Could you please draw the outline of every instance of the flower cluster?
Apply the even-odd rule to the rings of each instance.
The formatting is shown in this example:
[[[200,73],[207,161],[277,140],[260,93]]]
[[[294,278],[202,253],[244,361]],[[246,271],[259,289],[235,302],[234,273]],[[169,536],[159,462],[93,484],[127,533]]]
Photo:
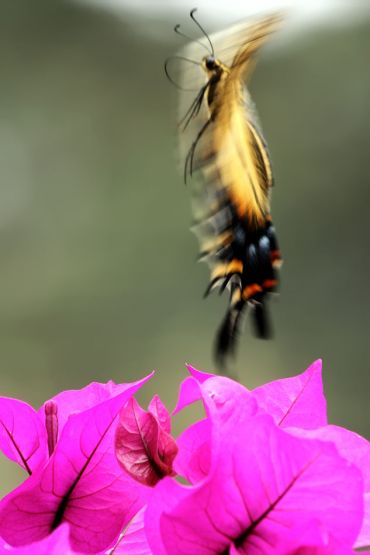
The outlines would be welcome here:
[[[23,401],[0,397],[0,448],[5,455],[23,467],[29,475],[24,482],[2,500],[0,506],[0,553],[29,554],[64,554],[91,553],[123,555],[346,555],[370,544],[370,447],[366,440],[353,432],[328,424],[321,378],[321,364],[319,360],[299,376],[272,382],[251,391],[231,379],[204,373],[188,367],[190,375],[181,384],[177,406],[171,415],[158,397],[154,397],[146,411],[132,397],[150,376],[131,384],[93,383],[79,391],[65,391],[48,401],[37,411]],[[176,440],[171,436],[171,419],[188,405],[198,401],[203,403],[205,416],[184,430]]]

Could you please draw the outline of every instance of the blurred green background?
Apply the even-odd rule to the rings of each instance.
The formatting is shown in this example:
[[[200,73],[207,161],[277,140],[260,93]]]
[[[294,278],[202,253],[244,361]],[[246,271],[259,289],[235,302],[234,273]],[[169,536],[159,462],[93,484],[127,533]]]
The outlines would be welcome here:
[[[190,190],[184,187],[176,162],[176,91],[165,79],[162,62],[182,44],[172,32],[172,18],[121,14],[119,18],[98,9],[62,1],[38,0],[3,0],[0,9],[0,44],[1,76],[0,99],[0,328],[1,394],[21,398],[37,406],[61,389],[79,388],[93,380],[130,381],[156,368],[157,375],[138,397],[146,403],[155,391],[171,406],[175,403],[178,383],[185,375],[184,362],[212,372],[211,349],[214,333],[223,315],[227,300],[216,295],[203,302],[201,298],[209,277],[206,266],[195,263],[199,245],[191,233]],[[370,19],[363,17],[345,25],[319,26],[298,32],[279,48],[262,53],[251,87],[272,155],[276,179],[273,195],[273,214],[285,260],[280,297],[270,303],[276,337],[268,343],[251,338],[248,321],[240,345],[236,366],[242,382],[250,388],[279,377],[297,374],[319,356],[324,359],[324,377],[331,421],[351,428],[366,436],[370,430],[368,401],[370,346],[370,291],[369,220],[370,194],[370,74],[369,69]],[[12,465],[0,460],[1,490],[5,494],[19,478]]]

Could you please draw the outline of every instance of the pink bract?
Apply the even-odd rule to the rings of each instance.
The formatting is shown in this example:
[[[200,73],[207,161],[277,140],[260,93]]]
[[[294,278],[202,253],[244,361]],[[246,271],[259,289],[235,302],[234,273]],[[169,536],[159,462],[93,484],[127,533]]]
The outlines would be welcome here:
[[[47,439],[46,429],[43,421],[32,407],[20,400],[3,397],[0,397],[0,448],[4,455],[24,468],[29,475],[34,471],[45,464],[48,458]]]
[[[345,547],[351,547],[359,532],[363,515],[362,498],[362,476],[357,468],[348,464],[330,443],[297,438],[278,428],[269,415],[259,415],[252,418],[244,420],[241,427],[234,426],[232,435],[228,429],[222,441],[223,449],[217,453],[217,459],[208,477],[197,485],[191,487],[173,483],[166,479],[159,483],[149,503],[145,518],[145,524],[150,545],[155,555],[196,553],[200,555],[219,555],[233,552],[247,555],[282,553],[288,539],[294,549],[303,547],[301,540],[301,527],[318,522],[323,529],[323,534],[318,536],[315,546],[324,547],[324,538],[330,534]]]
[[[42,540],[61,524],[67,521],[70,525],[70,536],[72,548],[77,551],[96,553],[105,549],[112,543],[122,529],[145,503],[147,499],[147,490],[122,471],[117,462],[114,451],[114,422],[120,410],[130,398],[150,376],[140,381],[124,386],[124,391],[92,407],[72,415],[67,419],[53,453],[46,465],[35,472],[22,484],[2,500],[0,507],[0,534],[10,545],[19,546]]]
[[[131,398],[127,404],[121,409],[115,436],[115,448],[118,461],[129,475],[142,484],[153,486],[166,475],[174,475],[172,464],[178,450],[175,440],[166,430],[170,430],[170,417],[158,397],[150,406],[154,413],[142,409],[134,398]]]
[[[3,555],[9,554],[14,555],[78,555],[77,552],[72,550],[69,539],[69,527],[67,524],[63,524],[43,540],[33,543],[23,547],[15,548],[3,543],[0,546],[0,554]]]
[[[113,549],[113,555],[152,555],[152,551],[149,546],[146,535],[144,525],[144,518],[146,507],[143,507],[135,516],[117,542]]]
[[[300,375],[271,382],[251,391],[231,379],[201,372],[188,365],[190,375],[182,382],[174,416],[190,404],[201,400],[204,407],[204,417],[186,428],[175,441],[171,434],[171,415],[156,394],[145,412],[132,396],[150,376],[132,384],[91,384],[80,391],[64,391],[45,403],[38,411],[16,399],[0,398],[0,448],[7,457],[21,465],[30,475],[22,484],[2,500],[0,506],[0,553],[76,554],[91,553],[103,555],[349,555],[356,548],[370,545],[370,443],[351,431],[328,424],[321,374],[321,361],[317,361]],[[187,485],[181,484],[175,474],[186,480]]]

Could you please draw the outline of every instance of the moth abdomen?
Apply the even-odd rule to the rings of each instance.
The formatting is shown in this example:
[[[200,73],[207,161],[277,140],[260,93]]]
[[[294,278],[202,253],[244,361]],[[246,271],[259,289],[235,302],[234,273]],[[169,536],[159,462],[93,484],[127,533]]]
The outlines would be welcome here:
[[[221,293],[225,288],[230,288],[230,300],[226,315],[217,333],[215,350],[219,366],[224,369],[225,362],[234,351],[242,322],[242,316],[249,306],[253,329],[256,336],[260,338],[271,338],[271,327],[266,306],[266,298],[268,294],[277,291],[278,285],[277,266],[281,264],[281,259],[274,228],[269,218],[263,228],[251,231],[247,229],[242,230],[237,227],[234,231],[234,237],[229,246],[229,259],[219,256],[213,268],[207,294],[214,288],[219,288]]]

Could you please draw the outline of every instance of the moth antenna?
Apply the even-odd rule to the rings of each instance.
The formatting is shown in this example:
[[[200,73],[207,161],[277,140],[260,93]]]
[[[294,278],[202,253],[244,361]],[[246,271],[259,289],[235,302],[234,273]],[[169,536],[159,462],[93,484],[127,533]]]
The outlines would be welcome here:
[[[211,54],[212,54],[206,45],[205,45],[200,41],[197,39],[193,39],[190,37],[186,35],[181,31],[179,30],[181,26],[182,25],[178,24],[174,27],[174,32],[180,36],[192,42],[196,42],[202,46],[204,48]]]
[[[187,88],[181,87],[180,85],[173,80],[169,73],[168,68],[168,64],[171,60],[176,59],[184,60],[194,64],[200,66],[201,64],[195,61],[185,57],[181,56],[169,56],[165,61],[164,65],[164,69],[166,76],[171,83],[177,88],[180,90],[187,91],[194,91],[199,89]]]
[[[198,21],[195,17],[194,14],[197,10],[197,8],[195,8],[191,10],[190,15],[191,18],[202,32],[207,39],[211,48],[211,52],[210,52],[212,56],[215,56],[214,48],[209,36],[205,30]]]

